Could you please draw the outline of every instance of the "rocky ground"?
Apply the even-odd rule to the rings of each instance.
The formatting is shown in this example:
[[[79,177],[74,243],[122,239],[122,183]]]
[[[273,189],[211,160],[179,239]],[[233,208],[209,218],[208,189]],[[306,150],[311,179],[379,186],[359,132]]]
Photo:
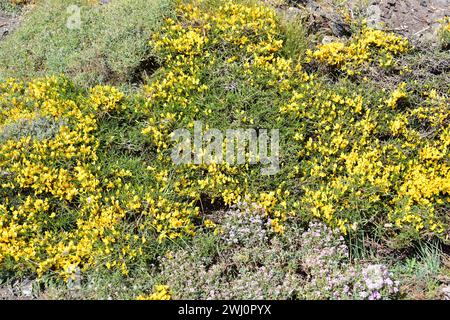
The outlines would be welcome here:
[[[0,40],[9,34],[18,24],[19,20],[19,16],[17,15],[8,14],[0,10]]]
[[[369,23],[375,26],[390,29],[416,40],[431,42],[435,39],[435,32],[439,25],[439,20],[450,15],[450,0],[407,0],[405,1],[385,0],[379,1],[371,1],[367,9]]]
[[[324,30],[328,28],[332,32],[331,36],[341,37],[346,35],[347,31],[345,24],[345,17],[353,18],[366,19],[369,26],[379,29],[392,31],[405,36],[417,44],[432,44],[436,42],[436,31],[439,25],[439,20],[450,15],[450,0],[348,0],[344,1],[330,0],[294,0],[289,2],[292,7],[285,9],[287,14],[291,16],[301,16],[303,20],[307,20],[310,25],[315,28],[325,27]],[[265,0],[271,2],[277,0]]]

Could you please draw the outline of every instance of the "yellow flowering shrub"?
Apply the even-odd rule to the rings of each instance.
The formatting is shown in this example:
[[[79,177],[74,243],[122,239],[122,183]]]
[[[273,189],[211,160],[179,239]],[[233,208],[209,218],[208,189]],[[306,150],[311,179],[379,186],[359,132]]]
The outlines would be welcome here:
[[[406,86],[406,83],[403,83],[399,85],[399,87],[395,90],[394,90],[389,98],[386,103],[388,107],[392,108],[396,108],[398,104],[399,100],[403,99],[407,97],[407,94],[405,90]]]
[[[102,86],[98,85],[90,90],[90,98],[89,105],[97,112],[99,111],[103,113],[106,113],[110,111],[118,111],[122,106],[120,103],[124,97],[124,94],[113,87],[107,86]]]
[[[98,120],[104,118],[106,113],[124,112],[126,105],[122,100],[125,95],[115,88],[96,86],[86,97],[76,91],[66,79],[53,77],[33,80],[28,84],[11,80],[0,84],[0,132],[24,121],[32,125],[36,119],[53,119],[58,126],[46,135],[37,135],[36,130],[47,130],[47,127],[29,127],[21,125],[19,138],[6,135],[0,147],[0,264],[13,265],[14,269],[35,271],[39,275],[52,271],[68,279],[80,268],[86,269],[106,259],[106,268],[119,268],[125,275],[128,271],[126,262],[142,251],[138,245],[131,247],[130,243],[146,244],[145,236],[131,233],[123,234],[123,221],[134,211],[151,218],[135,226],[137,231],[151,229],[166,235],[160,220],[174,232],[170,237],[184,233],[192,234],[193,224],[185,220],[185,215],[196,214],[196,210],[183,203],[172,202],[160,195],[148,193],[140,199],[127,181],[133,175],[131,171],[100,165],[99,160]]]
[[[138,296],[136,299],[139,300],[171,300],[171,296],[169,288],[167,285],[156,285],[153,293],[147,296],[143,295]]]
[[[75,92],[68,80],[53,77],[35,80],[27,84],[10,80],[0,85],[0,128],[24,120],[31,122],[38,117],[62,119],[61,124],[53,136],[37,139],[35,135],[25,132],[19,140],[7,139],[0,147],[0,170],[2,174],[0,194],[2,200],[0,206],[0,263],[7,263],[11,258],[18,268],[35,270],[39,275],[52,270],[67,278],[73,274],[77,268],[93,265],[100,256],[110,254],[111,245],[120,235],[117,224],[125,216],[125,207],[113,196],[107,196],[104,192],[104,186],[98,175],[97,156],[98,141],[94,134],[97,127],[97,115],[86,111],[89,109],[81,97]],[[87,102],[93,99],[92,95]]]
[[[170,150],[173,145],[170,141],[170,133],[178,127],[192,128],[195,120],[204,118],[205,123],[211,123],[211,119],[215,116],[210,110],[201,110],[198,106],[198,98],[209,94],[208,82],[202,81],[208,71],[224,61],[232,67],[243,67],[243,73],[247,75],[247,82],[252,83],[259,80],[255,73],[261,72],[260,76],[270,76],[270,82],[272,86],[282,81],[284,91],[289,89],[288,77],[298,74],[301,79],[306,75],[291,66],[291,62],[275,55],[282,47],[282,41],[279,37],[280,32],[274,10],[264,6],[238,4],[227,0],[222,5],[212,10],[207,10],[195,2],[181,3],[177,10],[179,21],[168,18],[162,32],[154,35],[152,44],[163,56],[165,60],[160,76],[145,87],[149,111],[148,126],[141,132],[148,137],[157,150],[159,160],[171,166]],[[241,173],[244,168],[227,164],[187,165],[174,168],[176,176],[181,177],[172,184],[178,196],[190,198],[194,201],[200,201],[205,195],[213,202],[219,200],[228,206],[243,201],[260,203],[271,216],[274,229],[281,232],[283,228],[278,224],[285,219],[287,211],[280,204],[285,196],[281,187],[269,192],[271,200],[267,202],[264,192],[249,191],[249,182],[242,181]],[[156,175],[165,175],[167,168],[163,167]],[[226,48],[226,56],[222,55],[223,51],[220,47]],[[162,180],[162,185],[169,182]],[[255,172],[260,169],[251,168]],[[246,163],[245,168],[250,168]]]
[[[371,63],[378,63],[378,65],[386,67],[392,66],[394,57],[399,54],[404,53],[408,50],[409,46],[407,39],[396,35],[379,30],[368,28],[363,28],[360,34],[355,35],[352,39],[346,42],[333,42],[321,45],[315,51],[309,50],[307,54],[309,61],[314,60],[323,63],[341,70],[349,75],[353,75],[359,73],[362,67]]]
[[[163,32],[154,36],[154,44],[166,59],[161,77],[146,86],[149,102],[149,126],[143,130],[161,155],[160,160],[169,163],[170,132],[177,127],[193,128],[193,120],[201,120],[215,127],[221,126],[214,119],[214,115],[201,108],[202,102],[214,88],[209,88],[209,73],[220,65],[229,70],[236,67],[243,76],[244,85],[262,87],[284,98],[271,101],[280,113],[274,116],[272,125],[283,130],[287,141],[283,148],[292,157],[284,160],[286,171],[278,181],[278,186],[271,190],[268,183],[261,183],[257,177],[257,166],[247,164],[243,166],[215,165],[187,165],[175,168],[175,175],[180,178],[173,184],[177,194],[199,201],[206,196],[213,202],[217,200],[229,205],[244,201],[259,204],[270,218],[274,231],[283,232],[282,224],[288,215],[300,212],[302,216],[320,218],[344,232],[359,230],[368,224],[377,225],[384,220],[392,221],[400,229],[405,231],[442,233],[445,228],[441,216],[446,207],[448,190],[442,182],[433,192],[419,196],[420,202],[411,198],[410,175],[420,151],[429,140],[421,137],[417,130],[417,117],[436,118],[429,110],[435,108],[444,112],[432,124],[441,154],[448,154],[447,147],[437,136],[446,128],[448,98],[435,95],[424,100],[429,107],[416,107],[404,110],[409,98],[405,82],[391,93],[377,92],[368,95],[363,87],[353,91],[346,85],[337,84],[331,87],[315,79],[315,75],[303,72],[301,66],[279,55],[283,44],[275,15],[271,9],[255,6],[245,6],[227,2],[212,12],[205,10],[195,2],[180,5],[178,13],[180,21],[169,19]],[[382,60],[384,64],[395,56],[407,52],[409,45],[405,38],[377,30],[365,28],[348,43],[323,45],[309,54],[310,58],[325,62],[351,74],[366,64]],[[437,169],[436,176],[424,175],[424,181],[443,181],[447,179],[448,161],[446,156],[426,165]],[[251,126],[258,122],[251,113],[239,110],[241,125],[249,121]],[[423,196],[439,210],[438,218],[435,211],[423,206]],[[396,139],[384,141],[388,135]],[[415,208],[409,210],[406,203]]]

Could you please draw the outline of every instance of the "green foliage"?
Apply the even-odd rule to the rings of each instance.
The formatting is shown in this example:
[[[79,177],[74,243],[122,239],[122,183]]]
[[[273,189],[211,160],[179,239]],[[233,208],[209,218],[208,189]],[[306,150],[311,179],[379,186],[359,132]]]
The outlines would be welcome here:
[[[282,34],[284,38],[284,44],[282,50],[282,54],[286,56],[295,60],[297,59],[301,61],[305,56],[306,51],[308,47],[308,38],[307,29],[303,26],[303,22],[298,18],[293,18],[289,19],[281,19],[282,30]]]
[[[13,15],[17,14],[21,11],[22,7],[21,5],[25,4],[29,1],[22,1],[0,0],[0,12],[7,15]]]
[[[445,256],[438,242],[429,242],[431,243],[420,242],[416,247],[416,252],[402,261],[394,261],[393,272],[401,281],[405,298],[433,299],[437,298],[439,294],[438,290],[440,287],[440,280],[447,277],[449,273],[448,268],[443,264]]]
[[[407,53],[406,41],[380,31],[364,30],[356,42],[357,56],[341,42],[320,47],[310,64],[305,58],[310,38],[300,21],[284,21],[273,10],[253,4],[221,6],[221,0],[204,1],[173,15],[170,0],[123,0],[99,6],[87,1],[49,0],[38,3],[24,18],[23,26],[0,43],[0,77],[29,78],[63,72],[85,87],[98,82],[114,83],[130,89],[125,94],[109,86],[91,88],[89,94],[69,81],[45,78],[24,83],[11,80],[0,83],[0,143],[0,179],[5,178],[0,193],[5,200],[1,205],[3,256],[0,280],[36,273],[30,260],[40,267],[39,279],[51,297],[132,298],[138,293],[149,293],[157,284],[167,285],[175,298],[255,298],[374,299],[395,297],[397,288],[385,266],[361,263],[356,260],[377,261],[377,253],[367,244],[406,246],[414,239],[445,238],[448,231],[448,92],[445,71],[434,78],[431,72],[417,76],[407,58],[401,70],[395,53],[390,69],[379,63],[377,52],[393,39],[406,43],[399,52],[415,61],[418,56]],[[194,120],[221,131],[235,128],[280,129],[281,171],[270,177],[260,175],[261,163],[236,166],[174,165],[169,156],[171,149],[170,134],[176,128],[191,128]],[[442,272],[440,250],[426,245],[419,250],[419,258],[411,258],[396,267],[397,273],[437,287],[436,275]],[[341,61],[382,74],[393,82],[388,84],[361,73],[338,72]],[[81,7],[81,29],[67,29],[67,6],[75,3]],[[78,224],[84,220],[93,224],[86,228],[88,246],[79,240],[83,235]],[[9,238],[10,229],[33,228]],[[63,130],[81,134],[69,141]],[[88,157],[77,159],[87,146],[92,150]],[[242,201],[255,204],[255,208],[242,210]],[[160,28],[164,16],[177,17]],[[52,168],[45,181],[39,180],[46,168]],[[325,221],[311,225],[309,230],[303,231],[308,221]],[[97,208],[110,219],[98,220]],[[145,78],[146,85],[135,90],[140,78]],[[23,162],[16,166],[9,159],[14,156]],[[44,230],[50,233],[40,242]],[[328,65],[323,73],[317,66]],[[54,277],[63,275],[68,283]]]
[[[158,29],[164,17],[171,15],[171,0],[135,0],[113,1],[104,5],[95,4],[86,0],[45,0],[39,2],[23,17],[23,21],[17,30],[0,43],[0,78],[13,77],[21,77],[30,78],[43,75],[65,73],[81,84],[87,86],[97,83],[113,83],[137,81],[144,71],[152,72],[157,64],[157,59],[148,43],[150,35]],[[81,22],[78,29],[76,23],[76,11],[73,6],[79,6]]]
[[[446,17],[448,18],[446,18],[442,20],[442,24],[439,29],[438,32],[438,33],[443,50],[444,49],[450,49],[450,18]]]

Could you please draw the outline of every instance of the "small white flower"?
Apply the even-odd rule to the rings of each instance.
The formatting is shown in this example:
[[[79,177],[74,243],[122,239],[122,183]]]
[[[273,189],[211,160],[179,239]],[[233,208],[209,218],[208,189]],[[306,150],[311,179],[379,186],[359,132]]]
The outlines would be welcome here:
[[[364,299],[368,297],[370,295],[365,291],[363,291],[359,293],[360,297]]]
[[[363,271],[363,272],[365,283],[368,289],[372,291],[376,290],[380,290],[383,286],[384,282],[383,275],[383,266],[381,265],[368,265]]]

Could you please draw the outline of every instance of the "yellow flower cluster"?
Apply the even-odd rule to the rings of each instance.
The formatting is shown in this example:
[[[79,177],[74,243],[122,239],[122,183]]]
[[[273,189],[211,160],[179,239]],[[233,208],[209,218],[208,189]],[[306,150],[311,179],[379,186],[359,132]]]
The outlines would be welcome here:
[[[126,106],[120,103],[124,97],[124,94],[113,87],[107,86],[102,86],[98,85],[90,90],[90,96],[89,105],[93,108],[94,112],[98,112],[107,113],[113,111],[120,111],[120,109],[125,110]]]
[[[388,107],[392,108],[396,108],[399,101],[399,100],[403,99],[407,97],[407,92],[405,91],[406,85],[406,83],[401,83],[397,89],[393,91],[390,97],[387,101],[386,103]]]
[[[302,79],[307,76],[299,66],[293,67],[291,61],[280,57],[277,53],[281,50],[283,41],[279,38],[279,28],[274,10],[265,6],[257,5],[243,5],[228,1],[211,11],[204,9],[200,0],[181,4],[177,7],[178,20],[168,19],[161,33],[154,35],[152,44],[165,58],[162,76],[149,84],[145,88],[148,100],[148,126],[141,133],[147,135],[157,151],[159,161],[171,166],[170,152],[171,147],[170,134],[176,127],[192,128],[194,120],[204,116],[206,124],[211,110],[200,110],[195,100],[209,91],[208,84],[202,82],[202,76],[207,69],[224,61],[231,66],[242,66],[250,84],[258,80],[256,73],[261,72],[270,77],[267,85],[276,86],[281,83],[280,90],[288,91],[290,87],[288,78],[294,76]],[[174,168],[173,176],[179,177],[174,181],[161,179],[161,188],[166,188],[172,183],[176,195],[194,202],[200,201],[206,196],[213,203],[218,200],[230,205],[243,201],[259,203],[272,218],[272,224],[275,231],[282,232],[281,222],[285,220],[287,211],[283,200],[286,196],[281,187],[267,193],[250,192],[249,181],[243,181],[241,170],[250,170],[248,163],[242,168],[228,164],[201,164],[184,166]],[[156,227],[162,236],[174,236],[173,226],[177,226],[181,223],[189,225],[185,218],[175,219],[166,215],[157,214],[159,223]],[[156,169],[156,176],[167,176],[167,166]],[[226,47],[230,55],[223,57],[221,47]],[[187,219],[191,213],[186,212],[183,216]],[[243,116],[244,121],[252,122]],[[164,219],[170,219],[165,224]]]
[[[364,28],[360,33],[347,42],[333,42],[321,45],[314,51],[308,50],[307,54],[309,61],[314,60],[328,65],[337,68],[350,75],[354,75],[358,73],[363,66],[378,61],[379,66],[387,67],[392,66],[394,57],[399,54],[406,52],[409,47],[407,39],[396,35],[379,30]]]
[[[442,233],[445,229],[445,209],[450,200],[449,149],[448,135],[449,131],[448,120],[450,114],[448,97],[440,95],[435,91],[423,93],[425,99],[420,107],[399,108],[398,101],[403,98],[407,102],[408,94],[404,83],[383,99],[368,102],[363,97],[363,92],[345,92],[349,89],[340,88],[329,91],[319,83],[302,85],[299,91],[293,91],[290,103],[280,108],[281,113],[304,122],[308,129],[296,133],[292,138],[302,145],[298,154],[302,160],[291,176],[299,176],[304,193],[297,206],[309,208],[312,215],[325,221],[329,224],[340,228],[344,233],[355,229],[359,222],[376,221],[383,218],[375,214],[385,212],[385,216],[401,230],[412,232],[430,232],[436,234]],[[429,123],[428,133],[416,124],[421,122]],[[337,93],[340,89],[345,91],[341,94]],[[373,218],[364,214],[373,214]]]
[[[0,131],[24,122],[29,125],[20,127],[20,137],[6,137],[0,148],[0,265],[14,261],[15,269],[36,271],[39,276],[51,270],[66,278],[73,276],[78,269],[88,267],[98,262],[105,256],[112,255],[114,244],[122,236],[119,224],[126,214],[126,205],[118,201],[114,192],[122,194],[125,187],[116,180],[110,183],[100,178],[97,151],[99,142],[95,136],[98,114],[91,110],[111,110],[124,95],[109,87],[96,87],[86,99],[73,90],[72,85],[65,79],[52,77],[32,81],[28,84],[8,80],[0,85]],[[115,263],[126,273],[125,258],[137,254],[131,249],[124,253],[119,251]],[[51,126],[56,128],[35,125],[38,120]],[[53,134],[43,135],[38,131],[48,131]]]
[[[138,296],[136,299],[139,300],[171,300],[171,296],[169,288],[167,285],[156,285],[153,293],[147,296],[143,295]]]

